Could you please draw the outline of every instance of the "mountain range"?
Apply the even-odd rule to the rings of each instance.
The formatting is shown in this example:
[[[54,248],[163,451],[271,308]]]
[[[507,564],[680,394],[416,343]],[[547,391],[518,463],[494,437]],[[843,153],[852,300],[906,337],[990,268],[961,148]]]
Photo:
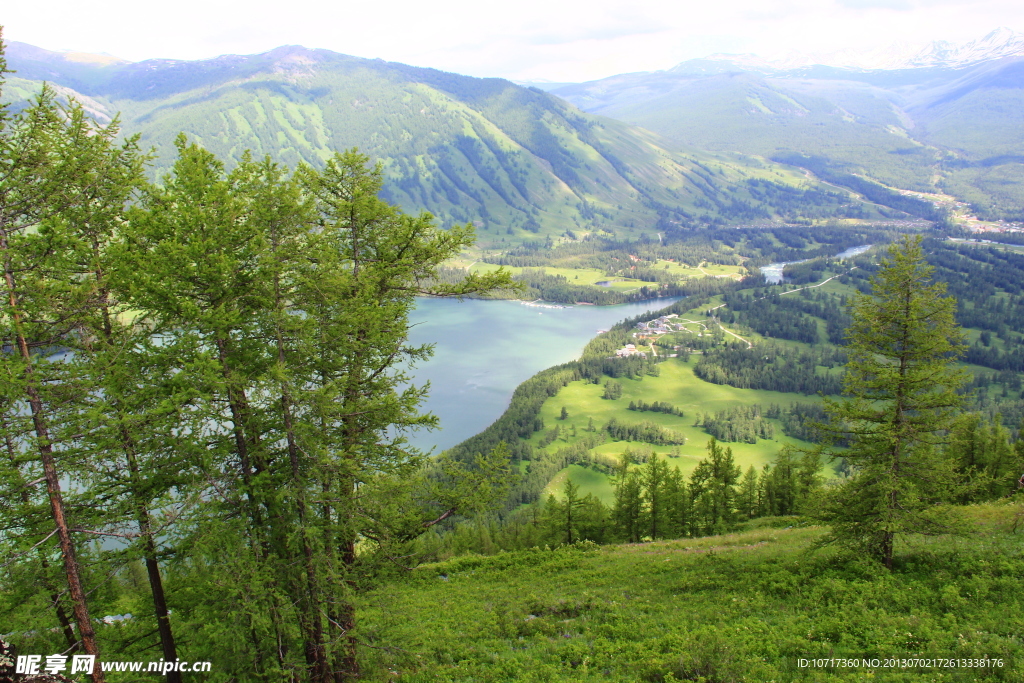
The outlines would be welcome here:
[[[7,49],[8,65],[16,71],[5,86],[4,99],[24,104],[47,80],[65,96],[77,98],[97,120],[108,121],[119,115],[125,133],[140,133],[143,147],[155,150],[155,175],[165,172],[173,159],[173,141],[180,131],[228,160],[237,160],[246,149],[289,165],[318,162],[335,150],[356,147],[382,162],[387,180],[385,197],[409,210],[429,210],[445,223],[474,221],[482,244],[493,247],[542,238],[599,234],[632,239],[699,225],[831,216],[880,217],[875,209],[845,193],[806,179],[799,170],[726,150],[705,152],[609,118],[587,114],[552,94],[496,78],[483,79],[288,45],[260,55],[229,55],[202,61],[154,60],[132,63],[110,57],[52,52],[14,42]]]
[[[4,84],[3,99],[21,107],[47,81],[65,97],[74,97],[100,122],[118,117],[125,133],[139,133],[144,148],[155,150],[154,176],[167,172],[173,157],[173,139],[181,132],[232,162],[247,149],[289,165],[320,162],[334,150],[357,147],[382,163],[386,178],[385,197],[410,211],[429,210],[445,224],[473,221],[485,248],[497,248],[540,239],[578,239],[590,233],[632,239],[702,226],[837,218],[932,217],[930,205],[907,206],[896,191],[945,192],[970,203],[983,218],[1024,218],[1024,36],[1003,29],[964,46],[942,43],[874,58],[891,68],[843,65],[793,61],[769,63],[747,56],[720,55],[685,62],[665,71],[625,74],[586,83],[527,86],[496,78],[479,78],[290,45],[256,55],[226,55],[213,59],[124,61],[111,56],[49,51],[19,42],[7,46],[8,66],[16,71]]]
[[[706,59],[725,61],[751,68],[771,71],[795,69],[812,66],[830,66],[848,69],[873,70],[889,70],[936,67],[945,68],[961,68],[1000,58],[1024,56],[1024,35],[1003,26],[980,38],[961,44],[941,40],[918,45],[902,42],[872,49],[846,49],[825,53],[805,53],[794,49],[782,58],[766,59],[753,54],[715,54]]]
[[[873,57],[875,68],[864,68],[871,55],[832,55],[833,64],[820,64],[805,56],[770,63],[747,55],[720,55],[684,62],[664,71],[625,74],[590,82],[555,86],[550,91],[588,111],[640,126],[683,143],[711,150],[730,150],[798,163],[799,156],[818,157],[839,173],[869,176],[891,186],[923,192],[945,192],[970,203],[982,217],[1021,220],[1024,216],[1024,35],[1001,28],[978,40],[961,46],[940,42],[901,55],[899,48]]]

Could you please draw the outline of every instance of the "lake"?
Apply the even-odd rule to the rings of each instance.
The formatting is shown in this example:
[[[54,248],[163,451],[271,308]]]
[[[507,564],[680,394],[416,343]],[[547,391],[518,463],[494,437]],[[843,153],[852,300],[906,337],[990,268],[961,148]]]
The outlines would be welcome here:
[[[413,370],[415,384],[431,383],[430,395],[421,410],[432,412],[440,418],[441,428],[432,432],[422,431],[411,436],[413,444],[424,449],[435,448],[435,452],[448,448],[483,430],[503,413],[515,388],[522,382],[543,369],[578,358],[586,344],[601,330],[606,330],[621,320],[666,307],[678,299],[657,299],[638,303],[609,306],[536,307],[516,301],[419,299],[411,320],[410,341],[412,345],[436,343],[434,357]]]

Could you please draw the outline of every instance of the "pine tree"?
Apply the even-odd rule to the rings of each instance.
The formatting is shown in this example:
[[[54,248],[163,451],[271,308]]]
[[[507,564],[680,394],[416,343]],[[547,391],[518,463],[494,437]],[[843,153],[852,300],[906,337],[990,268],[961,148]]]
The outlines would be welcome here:
[[[978,413],[969,413],[957,419],[950,433],[946,453],[947,457],[951,458],[961,481],[956,498],[957,502],[966,503],[995,499],[1012,493],[1017,487],[1018,471],[1018,456],[1010,442],[1010,433],[1002,424],[1001,416],[997,414],[990,424],[985,424]]]
[[[578,513],[583,504],[583,500],[580,498],[578,487],[571,479],[567,478],[563,491],[564,495],[564,501],[561,506],[563,514],[560,526],[565,538],[565,542],[572,545],[578,538],[577,528],[579,525]]]
[[[133,139],[120,148],[114,142],[119,131],[116,122],[106,127],[96,126],[78,103],[58,104],[57,94],[46,86],[27,108],[13,115],[0,104],[0,266],[3,270],[0,328],[4,350],[0,394],[4,412],[2,423],[7,454],[0,482],[17,485],[12,499],[21,504],[15,523],[5,521],[2,542],[12,560],[29,554],[44,572],[43,587],[53,599],[57,619],[69,645],[93,656],[100,652],[93,620],[90,614],[81,556],[83,528],[93,532],[94,514],[71,503],[75,497],[61,482],[78,477],[84,460],[76,442],[83,426],[82,398],[95,387],[92,367],[68,351],[81,346],[83,318],[96,308],[94,284],[83,277],[78,257],[88,253],[88,246],[75,231],[75,220],[103,205],[119,213],[138,179],[138,155]],[[59,591],[46,571],[49,566],[50,536],[55,536],[65,588]],[[0,39],[0,89],[4,84],[4,45]],[[48,513],[49,536],[43,531],[42,510]],[[98,666],[91,676],[96,683],[105,679]],[[64,611],[62,594],[67,595],[72,617]],[[71,629],[71,620],[78,629],[77,637]]]
[[[1002,425],[1002,417],[997,414],[989,426],[988,434],[989,454],[987,469],[989,482],[988,493],[988,499],[997,499],[1011,494],[1016,488],[1018,475],[1017,470],[1019,466],[1015,452],[1010,442],[1010,431]]]
[[[666,506],[668,522],[668,537],[679,538],[691,535],[691,498],[684,478],[680,470],[676,468],[671,468],[666,481]]]
[[[690,492],[694,502],[693,514],[698,532],[705,534],[725,533],[736,521],[736,488],[741,472],[735,464],[731,448],[723,448],[713,436],[707,443],[708,456],[700,462],[691,474]]]
[[[739,486],[740,490],[737,496],[737,509],[742,519],[751,519],[758,516],[758,477],[755,468],[751,465],[744,475]]]
[[[641,473],[641,482],[643,489],[644,515],[643,519],[647,536],[654,540],[665,537],[669,535],[669,525],[668,521],[669,503],[667,491],[669,468],[668,464],[655,453],[650,458]]]
[[[615,482],[615,498],[612,513],[612,519],[619,536],[631,543],[639,542],[641,538],[643,529],[642,521],[643,507],[643,488],[639,473],[636,469],[631,467],[633,463],[631,456],[628,452],[622,456],[622,460]]]
[[[398,364],[427,358],[431,348],[407,345],[408,318],[416,294],[460,295],[508,282],[504,274],[427,287],[440,263],[472,242],[471,227],[438,230],[429,215],[407,216],[378,198],[383,172],[355,151],[333,156],[321,172],[304,166],[291,178],[271,162],[245,159],[229,174],[215,156],[181,137],[173,174],[146,196],[134,215],[125,256],[134,270],[131,304],[162,332],[165,343],[182,349],[180,377],[196,390],[184,434],[200,444],[201,468],[213,495],[205,495],[188,537],[194,562],[205,568],[189,574],[191,602],[183,607],[231,640],[229,653],[207,651],[207,658],[231,656],[223,665],[258,680],[300,679],[321,682],[358,678],[355,597],[368,565],[385,558],[472,499],[499,495],[478,472],[507,481],[508,449],[497,448],[476,463],[430,463],[406,440],[409,430],[436,424],[436,418],[417,412],[426,391],[411,385]],[[472,546],[490,543],[479,529]]]
[[[817,516],[832,527],[827,540],[863,549],[892,568],[895,538],[910,533],[945,533],[957,528],[954,516],[945,504],[955,493],[954,469],[939,447],[962,401],[956,392],[966,381],[965,373],[955,368],[952,361],[964,350],[964,335],[955,322],[956,302],[945,295],[945,285],[931,283],[931,268],[924,260],[920,237],[908,237],[891,246],[879,272],[872,278],[872,295],[858,294],[852,305],[853,322],[847,333],[849,358],[844,379],[845,400],[825,400],[833,437],[845,437],[851,446],[841,454],[851,466],[854,475],[831,495]]]

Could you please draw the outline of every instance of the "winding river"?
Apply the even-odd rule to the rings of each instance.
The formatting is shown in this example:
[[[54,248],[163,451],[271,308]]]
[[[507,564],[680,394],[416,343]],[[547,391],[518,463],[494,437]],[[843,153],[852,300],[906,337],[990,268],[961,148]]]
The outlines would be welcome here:
[[[780,284],[783,279],[783,271],[786,265],[803,263],[810,259],[807,259],[791,262],[773,263],[761,267],[760,270],[764,275],[768,284]],[[838,254],[833,258],[840,259],[851,258],[867,251],[873,245],[863,245],[849,248]]]

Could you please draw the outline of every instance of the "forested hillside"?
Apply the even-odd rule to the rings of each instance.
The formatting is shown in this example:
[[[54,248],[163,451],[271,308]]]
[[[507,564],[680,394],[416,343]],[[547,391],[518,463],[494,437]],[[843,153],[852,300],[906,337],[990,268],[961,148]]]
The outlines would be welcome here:
[[[227,56],[199,62],[155,60],[139,63],[84,64],[28,45],[14,44],[9,59],[16,74],[5,88],[4,98],[18,104],[28,100],[44,79],[60,87],[62,95],[80,97],[90,113],[105,121],[119,114],[125,133],[140,133],[143,148],[154,147],[156,174],[166,171],[173,156],[173,139],[182,132],[229,161],[239,161],[245,149],[292,166],[302,161],[318,165],[333,151],[356,147],[383,162],[386,181],[382,196],[410,211],[429,210],[447,224],[474,222],[482,245],[499,248],[539,237],[594,233],[623,238],[650,237],[670,227],[835,217],[879,218],[878,210],[840,191],[807,179],[798,171],[730,152],[702,152],[611,119],[585,114],[557,97],[500,79],[483,79],[292,46],[253,56]]]

